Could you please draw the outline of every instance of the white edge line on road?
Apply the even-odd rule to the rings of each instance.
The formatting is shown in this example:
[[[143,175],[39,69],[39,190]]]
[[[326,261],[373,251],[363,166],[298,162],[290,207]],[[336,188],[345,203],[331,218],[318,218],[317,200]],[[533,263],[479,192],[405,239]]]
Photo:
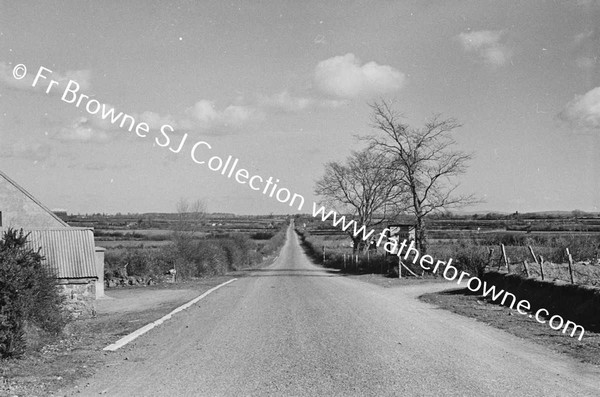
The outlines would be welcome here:
[[[199,296],[177,308],[161,318],[127,335],[110,345],[102,349],[105,351],[115,351],[157,326],[169,319],[175,314],[190,307],[214,291],[224,286],[237,280],[237,277],[230,280],[210,289]]]

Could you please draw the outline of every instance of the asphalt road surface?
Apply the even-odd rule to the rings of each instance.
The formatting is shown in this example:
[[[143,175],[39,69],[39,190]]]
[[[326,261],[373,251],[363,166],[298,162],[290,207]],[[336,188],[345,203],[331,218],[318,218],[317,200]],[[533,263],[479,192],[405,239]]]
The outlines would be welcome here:
[[[325,396],[507,396],[600,396],[600,372],[597,367],[584,364],[481,323],[436,308],[415,299],[422,293],[447,288],[445,284],[422,285],[413,287],[384,288],[351,279],[313,265],[305,255],[291,227],[287,235],[288,239],[277,260],[270,267],[255,271],[217,290],[196,304],[111,355],[109,364],[66,394],[122,396],[236,396],[240,395]]]

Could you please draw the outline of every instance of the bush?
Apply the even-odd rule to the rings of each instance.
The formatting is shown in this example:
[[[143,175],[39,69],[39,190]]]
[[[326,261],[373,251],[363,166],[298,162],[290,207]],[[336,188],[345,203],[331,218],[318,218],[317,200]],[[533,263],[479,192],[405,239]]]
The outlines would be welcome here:
[[[489,249],[487,247],[479,245],[475,243],[461,242],[461,243],[454,257],[453,258],[455,267],[472,275],[476,275],[480,278],[482,278],[490,259]]]
[[[62,307],[64,297],[59,292],[54,274],[42,264],[42,258],[39,253],[30,249],[25,246],[27,237],[23,232],[10,229],[3,234],[0,244],[0,354],[1,358],[12,357],[19,357],[25,352],[26,344],[25,329],[30,328],[38,328],[42,331],[51,334],[56,334],[60,332],[66,323],[67,319]]]
[[[185,279],[210,275],[223,274],[233,270],[237,270],[260,263],[264,256],[270,255],[281,247],[285,241],[286,228],[284,224],[281,229],[268,240],[256,241],[241,233],[234,233],[212,238],[199,239],[188,233],[172,233],[172,243],[156,250],[149,250],[139,249],[106,251],[105,260],[105,280],[127,276],[152,277],[164,274],[170,269],[176,269],[178,279]]]
[[[287,228],[284,224],[280,229],[271,239],[267,240],[260,250],[260,253],[265,256],[270,255],[281,248],[285,242],[286,238]]]
[[[148,277],[155,277],[164,274],[174,266],[166,250],[127,249],[123,251],[107,251],[105,258],[105,278],[108,279],[131,276]]]
[[[253,233],[250,237],[255,240],[267,240],[271,239],[274,235],[273,233],[267,232],[255,232],[257,233]]]

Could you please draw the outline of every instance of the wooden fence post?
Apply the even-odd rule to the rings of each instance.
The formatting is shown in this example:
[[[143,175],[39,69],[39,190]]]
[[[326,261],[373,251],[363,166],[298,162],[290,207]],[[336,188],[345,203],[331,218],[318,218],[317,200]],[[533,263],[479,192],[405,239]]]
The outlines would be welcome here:
[[[531,245],[528,246],[528,247],[533,259],[536,264],[540,266],[540,269],[542,280],[544,279],[543,273],[543,269],[542,266],[538,260]]]
[[[532,256],[532,257],[536,264],[539,264],[538,260],[535,254],[531,245],[528,246],[528,247]]]
[[[503,256],[507,269],[507,273],[510,274],[510,265],[509,258],[507,257],[504,244],[501,244],[501,247]]]
[[[495,249],[491,248],[489,250],[489,254],[488,259],[486,265],[486,267],[490,266],[491,268],[491,261],[493,256],[494,250]]]
[[[398,257],[398,268],[399,278],[402,278],[401,272],[402,264],[400,257]]]
[[[529,277],[530,277],[530,273],[529,271],[528,264],[527,260],[523,260],[525,261],[523,262],[526,273],[526,276]]]
[[[566,248],[566,252],[568,257],[569,264],[569,271],[571,284],[574,284],[573,269],[572,271],[573,264],[573,260],[568,248]]]
[[[541,277],[542,281],[544,280],[544,271],[543,267],[544,259],[542,255],[539,256],[540,262],[539,261]]]
[[[325,247],[323,244],[323,263],[325,263],[326,258]]]

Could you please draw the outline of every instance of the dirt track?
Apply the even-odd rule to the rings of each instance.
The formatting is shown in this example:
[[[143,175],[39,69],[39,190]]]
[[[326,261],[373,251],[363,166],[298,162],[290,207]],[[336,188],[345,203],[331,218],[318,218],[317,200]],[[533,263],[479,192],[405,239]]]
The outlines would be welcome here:
[[[415,299],[421,293],[447,288],[445,284],[421,285],[403,288],[383,288],[344,277],[311,264],[300,248],[296,235],[289,229],[287,242],[278,260],[271,267],[251,272],[247,276],[216,291],[195,305],[111,355],[110,362],[92,378],[82,382],[66,394],[123,396],[172,395],[507,395],[549,396],[560,395],[600,396],[600,369],[583,364],[480,323],[436,308]]]

